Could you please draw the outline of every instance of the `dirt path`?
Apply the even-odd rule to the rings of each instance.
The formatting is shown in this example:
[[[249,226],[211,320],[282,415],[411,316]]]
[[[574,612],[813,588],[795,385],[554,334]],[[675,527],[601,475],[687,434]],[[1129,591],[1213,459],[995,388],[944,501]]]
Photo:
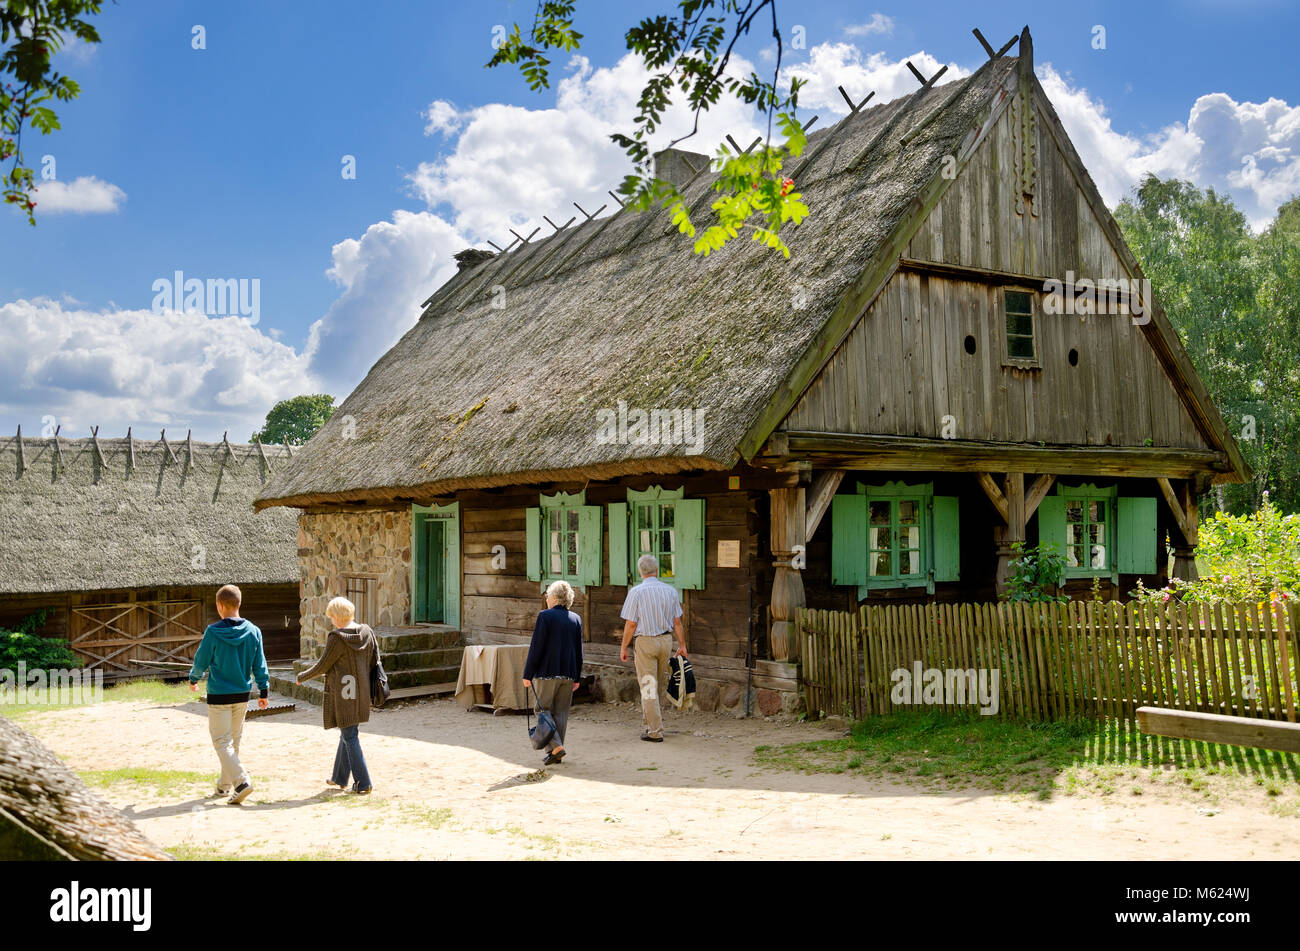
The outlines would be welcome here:
[[[639,713],[632,705],[586,705],[575,708],[569,727],[570,758],[528,782],[540,759],[526,743],[523,717],[494,717],[441,700],[380,710],[361,735],[377,792],[368,798],[347,795],[325,788],[338,733],[322,731],[316,707],[249,721],[242,745],[257,790],[241,808],[206,798],[212,784],[192,782],[164,793],[146,783],[118,782],[101,791],[159,845],[195,856],[211,851],[281,857],[436,858],[813,858],[1293,859],[1300,855],[1300,819],[1279,814],[1249,781],[1212,816],[1191,793],[1169,785],[1139,796],[1059,793],[1047,802],[977,790],[935,793],[913,784],[854,774],[804,774],[752,765],[753,747],[837,736],[842,728],[821,724],[786,724],[697,713],[669,717],[667,740],[659,746],[638,741]],[[134,767],[217,774],[201,703],[170,706],[116,702],[29,717],[22,722],[78,772]]]

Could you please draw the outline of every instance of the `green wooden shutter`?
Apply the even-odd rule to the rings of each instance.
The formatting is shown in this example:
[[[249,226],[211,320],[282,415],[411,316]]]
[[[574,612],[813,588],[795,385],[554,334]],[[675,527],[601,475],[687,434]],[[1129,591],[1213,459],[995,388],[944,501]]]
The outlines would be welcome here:
[[[934,581],[939,582],[959,580],[960,554],[960,544],[958,498],[947,496],[934,496],[932,527],[934,543],[933,554]]]
[[[866,508],[866,495],[835,495],[832,502],[832,583],[838,585],[865,585],[867,581]]]
[[[705,501],[701,499],[684,499],[675,503],[676,549],[674,553],[674,572],[678,587],[683,590],[697,590],[705,588]]]
[[[1157,548],[1156,499],[1152,497],[1120,497],[1117,501],[1117,514],[1115,563],[1119,573],[1142,574],[1155,574],[1157,562]]]
[[[531,507],[526,509],[526,575],[528,580],[540,581],[541,577],[542,541],[541,529],[542,525],[540,508]]]
[[[609,584],[619,586],[627,586],[629,569],[628,558],[628,503],[609,503],[608,508],[608,524],[609,542],[608,546]]]
[[[1039,545],[1040,549],[1053,544],[1057,553],[1064,559],[1066,555],[1066,528],[1065,501],[1064,497],[1050,495],[1043,498],[1039,505],[1036,513],[1038,528]]]
[[[583,586],[594,585],[599,586],[602,581],[602,510],[600,506],[582,506],[579,511],[578,566],[578,584]]]

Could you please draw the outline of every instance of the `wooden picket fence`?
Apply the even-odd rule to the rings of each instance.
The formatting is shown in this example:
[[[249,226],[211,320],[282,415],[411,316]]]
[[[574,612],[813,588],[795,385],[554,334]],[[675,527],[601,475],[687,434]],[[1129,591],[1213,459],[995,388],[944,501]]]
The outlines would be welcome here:
[[[1138,706],[1150,706],[1296,721],[1296,632],[1300,623],[1300,606],[1281,604],[1170,604],[1158,607],[1114,602],[1074,602],[1059,604],[1004,603],[865,606],[857,613],[801,609],[797,616],[802,688],[807,711],[861,718],[914,707],[918,699],[927,708],[966,713],[980,707],[977,689],[983,671],[986,698],[992,696],[992,672],[997,671],[998,716],[1046,720],[1073,717],[1133,719]],[[922,687],[903,692],[901,670],[932,689],[928,696]],[[934,687],[934,670],[944,672],[943,690]]]

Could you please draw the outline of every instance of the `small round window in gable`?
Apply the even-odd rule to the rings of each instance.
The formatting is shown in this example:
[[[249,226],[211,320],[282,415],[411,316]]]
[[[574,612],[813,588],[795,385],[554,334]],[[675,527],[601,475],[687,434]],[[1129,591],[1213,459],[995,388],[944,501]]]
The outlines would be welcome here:
[[[1078,349],[1072,348],[1068,354],[1068,359],[1069,363],[1072,367],[1078,365],[1079,357]]]
[[[966,335],[964,342],[964,348],[966,353],[972,355],[976,354],[976,341],[973,335]]]

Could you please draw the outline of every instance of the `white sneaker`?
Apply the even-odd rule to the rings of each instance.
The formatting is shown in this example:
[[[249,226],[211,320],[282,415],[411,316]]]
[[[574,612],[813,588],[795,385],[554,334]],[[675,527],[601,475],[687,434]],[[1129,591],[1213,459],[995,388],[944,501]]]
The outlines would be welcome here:
[[[228,804],[237,805],[241,803],[250,795],[253,790],[253,785],[249,781],[236,787],[228,800]]]

